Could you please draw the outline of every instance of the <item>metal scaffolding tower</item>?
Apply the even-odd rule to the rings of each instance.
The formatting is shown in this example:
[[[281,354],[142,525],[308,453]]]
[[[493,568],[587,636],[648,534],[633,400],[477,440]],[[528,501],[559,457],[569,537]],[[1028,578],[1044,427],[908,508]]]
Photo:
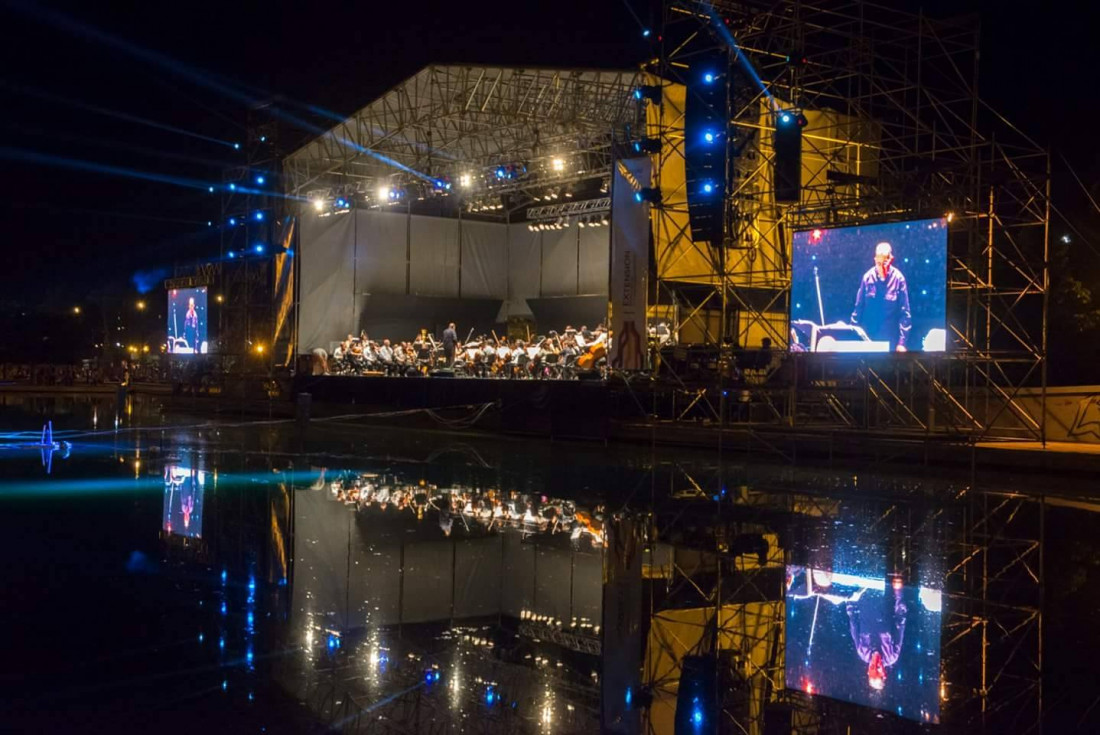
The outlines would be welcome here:
[[[945,216],[950,220],[948,252],[948,356],[910,355],[901,360],[848,360],[842,368],[818,355],[794,355],[800,375],[842,372],[859,395],[880,407],[865,427],[1044,440],[1043,407],[1045,402],[1049,231],[1049,153],[982,101],[978,93],[978,25],[973,17],[944,20],[854,0],[784,0],[766,7],[732,0],[666,0],[658,55],[648,70],[666,86],[662,103],[648,114],[649,132],[663,141],[658,168],[664,204],[654,215],[658,291],[650,315],[674,317],[683,343],[756,345],[766,336],[777,346],[787,345],[791,279],[790,246],[792,232],[813,228]],[[728,60],[730,140],[725,238],[719,247],[693,241],[688,223],[683,172],[683,77],[692,59],[718,53]],[[803,111],[809,122],[803,134],[801,200],[790,205],[775,202],[773,179],[773,115],[779,108]],[[845,410],[814,410],[830,402],[850,405],[854,398],[815,389],[825,381],[789,381],[776,404],[774,423],[853,425]],[[1037,395],[1024,400],[1025,386]]]

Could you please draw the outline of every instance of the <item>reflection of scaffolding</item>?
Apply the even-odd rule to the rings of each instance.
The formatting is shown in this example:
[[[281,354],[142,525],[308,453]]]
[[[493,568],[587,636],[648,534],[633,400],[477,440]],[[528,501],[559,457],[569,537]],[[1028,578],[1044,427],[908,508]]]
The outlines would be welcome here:
[[[949,240],[948,327],[953,355],[949,360],[911,356],[901,366],[883,367],[855,359],[844,362],[861,398],[884,406],[880,426],[1043,438],[1042,410],[1018,400],[1022,386],[1045,386],[1049,168],[1047,153],[980,100],[977,94],[978,29],[972,20],[941,20],[861,2],[783,0],[766,8],[734,1],[667,0],[664,4],[661,55],[652,71],[666,81],[663,104],[650,110],[650,134],[663,139],[658,169],[664,206],[653,210],[658,288],[652,316],[676,321],[682,343],[757,345],[766,336],[778,346],[786,345],[790,286],[789,238],[797,229],[952,215]],[[729,59],[731,140],[725,239],[720,248],[693,241],[687,219],[683,151],[684,73],[692,57],[724,51]],[[809,121],[803,136],[801,201],[788,205],[774,202],[772,116],[779,107],[804,110]],[[812,412],[836,426],[846,424],[834,406],[848,399],[817,389],[776,403],[779,409],[768,421],[786,424],[813,423]],[[759,73],[759,85],[745,70],[750,66]],[[795,380],[779,377],[786,389]]]
[[[945,596],[942,640],[942,722],[985,732],[1028,732],[1038,729],[1041,713],[1042,499],[968,487],[876,475],[787,468],[758,471],[740,487],[724,482],[720,472],[708,477],[681,466],[670,479],[674,486],[691,488],[656,513],[657,538],[675,544],[673,551],[651,542],[652,567],[671,568],[663,592],[654,591],[644,684],[654,696],[646,732],[670,733],[681,662],[684,655],[715,655],[719,662],[719,691],[732,692],[719,701],[724,731],[760,734],[767,721],[778,719],[789,732],[839,732],[884,726],[874,711],[785,691],[782,568],[786,562],[806,563],[807,532],[828,534],[839,517],[858,513],[860,536],[882,546],[887,571],[922,585],[943,586]],[[769,542],[765,554],[745,540],[757,535]]]

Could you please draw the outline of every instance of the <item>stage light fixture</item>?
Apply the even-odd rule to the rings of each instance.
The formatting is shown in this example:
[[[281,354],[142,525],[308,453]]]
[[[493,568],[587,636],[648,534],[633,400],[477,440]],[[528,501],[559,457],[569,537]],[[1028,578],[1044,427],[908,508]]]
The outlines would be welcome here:
[[[264,176],[260,175],[258,175],[255,179],[256,184],[260,186],[264,185],[265,181],[266,180]]]
[[[347,208],[347,200],[343,198],[338,198],[335,203],[336,208]]]
[[[506,179],[508,171],[503,167],[498,167],[495,172],[496,177],[499,179]]]
[[[553,171],[559,173],[563,172],[565,167],[565,163],[563,159],[559,158],[553,158],[551,164]]]
[[[233,145],[234,150],[240,150],[241,146],[239,142],[235,142]]]
[[[207,226],[210,227],[212,226],[213,222],[211,221],[207,221]]]
[[[660,153],[662,148],[660,139],[656,138],[642,138],[632,142],[632,148],[637,153],[642,153],[655,154]]]
[[[646,38],[647,38],[651,35],[651,31],[647,28],[648,29],[643,29],[642,36]]]
[[[637,100],[646,100],[655,104],[660,104],[662,97],[662,88],[657,85],[644,85],[637,87],[634,91],[634,98]]]
[[[319,212],[323,211],[324,207],[324,201],[318,198],[313,200],[312,199],[312,204],[315,211]]]
[[[381,201],[385,201],[389,199],[391,190],[388,186],[380,186],[377,192],[378,199]]]
[[[257,211],[254,215],[254,219],[257,221],[263,221],[264,219],[264,213],[261,211]]]
[[[213,193],[215,189],[215,187],[213,186],[209,186],[208,188],[208,192],[211,193]]]
[[[237,225],[237,221],[235,217],[231,217],[228,221],[229,226],[234,227]]]
[[[263,244],[257,243],[254,247],[254,251],[258,254],[263,254],[265,250],[265,248]]]
[[[710,84],[714,82],[716,78],[715,74],[711,72],[706,72],[703,76],[703,81],[708,84]]]
[[[229,183],[228,187],[230,191],[236,191],[236,184],[231,182],[232,183]]]
[[[266,136],[261,136],[260,138],[260,142],[266,142],[267,139]]]
[[[460,177],[460,186],[464,188],[469,188],[472,183],[472,177],[468,174],[462,174]]]
[[[1065,234],[1060,237],[1061,241],[1065,244],[1069,244],[1071,241],[1071,237],[1067,234]]]
[[[706,143],[713,143],[716,138],[715,132],[709,130],[704,133],[704,139]]]
[[[702,188],[703,193],[708,194],[713,193],[714,189],[714,185],[712,181],[707,181],[703,183]]]
[[[231,259],[235,259],[236,257],[236,252],[234,251],[229,251],[228,254],[228,258]]]

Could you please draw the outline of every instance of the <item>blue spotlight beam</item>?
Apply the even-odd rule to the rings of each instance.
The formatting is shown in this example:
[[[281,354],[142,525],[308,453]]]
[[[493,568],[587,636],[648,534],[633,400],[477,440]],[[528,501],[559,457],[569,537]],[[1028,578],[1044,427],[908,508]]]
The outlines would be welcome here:
[[[18,86],[0,81],[0,86],[13,92],[56,104],[73,107],[89,112],[153,128],[172,133],[190,137],[223,146],[232,147],[233,143],[135,115],[52,94],[46,92]]]
[[[738,43],[732,33],[715,10],[711,2],[704,2],[703,4],[718,34],[729,47],[736,52],[736,57],[744,70],[759,88],[762,93],[769,101],[774,109],[778,109],[778,105],[775,99],[748,58],[747,55]]]
[[[29,163],[130,178],[200,190],[209,191],[210,186],[208,182],[189,178],[151,172],[71,158],[67,158],[39,152],[8,147],[0,145],[0,159]],[[237,192],[260,195],[299,201],[309,201],[306,197],[291,195],[284,195],[265,190],[245,187],[235,187]]]
[[[249,94],[209,73],[183,63],[166,55],[144,48],[126,40],[109,34],[59,11],[25,2],[9,2],[9,6],[37,20],[48,22],[73,35],[90,39],[124,52],[163,69],[170,73],[217,92],[249,107],[264,103],[265,99]],[[287,122],[320,136],[327,136],[361,154],[370,156],[385,164],[428,182],[434,181],[432,176],[414,169],[391,158],[341,137],[333,131],[325,130],[297,116],[273,107],[272,113]]]

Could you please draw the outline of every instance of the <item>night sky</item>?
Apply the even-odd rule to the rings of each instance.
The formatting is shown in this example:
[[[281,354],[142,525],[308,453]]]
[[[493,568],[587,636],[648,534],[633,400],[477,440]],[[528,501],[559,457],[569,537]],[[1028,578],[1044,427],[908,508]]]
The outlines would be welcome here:
[[[638,23],[623,0],[560,0],[553,2],[448,2],[386,3],[78,3],[39,5],[4,3],[0,48],[0,127],[4,140],[0,150],[3,267],[0,301],[16,300],[61,309],[101,293],[128,287],[135,271],[162,268],[217,252],[216,233],[205,222],[217,218],[218,198],[203,191],[12,159],[30,152],[212,182],[219,180],[222,167],[241,158],[230,147],[90,112],[71,104],[96,105],[226,141],[243,140],[246,105],[81,32],[66,31],[57,18],[70,19],[234,85],[349,114],[429,62],[630,68],[649,54]],[[982,14],[983,48],[980,87],[988,100],[1040,143],[1053,143],[1089,184],[1100,175],[1094,133],[1097,101],[1084,77],[1092,63],[1095,20],[1033,4],[939,2],[924,7],[930,16],[974,10]],[[1086,235],[1098,220],[1059,161],[1056,170],[1056,203]],[[1075,238],[1072,259],[1079,273],[1094,273],[1100,254]],[[657,2],[630,0],[633,12],[647,23],[656,17]],[[289,151],[311,136],[305,131],[289,129],[283,133],[282,148]]]

